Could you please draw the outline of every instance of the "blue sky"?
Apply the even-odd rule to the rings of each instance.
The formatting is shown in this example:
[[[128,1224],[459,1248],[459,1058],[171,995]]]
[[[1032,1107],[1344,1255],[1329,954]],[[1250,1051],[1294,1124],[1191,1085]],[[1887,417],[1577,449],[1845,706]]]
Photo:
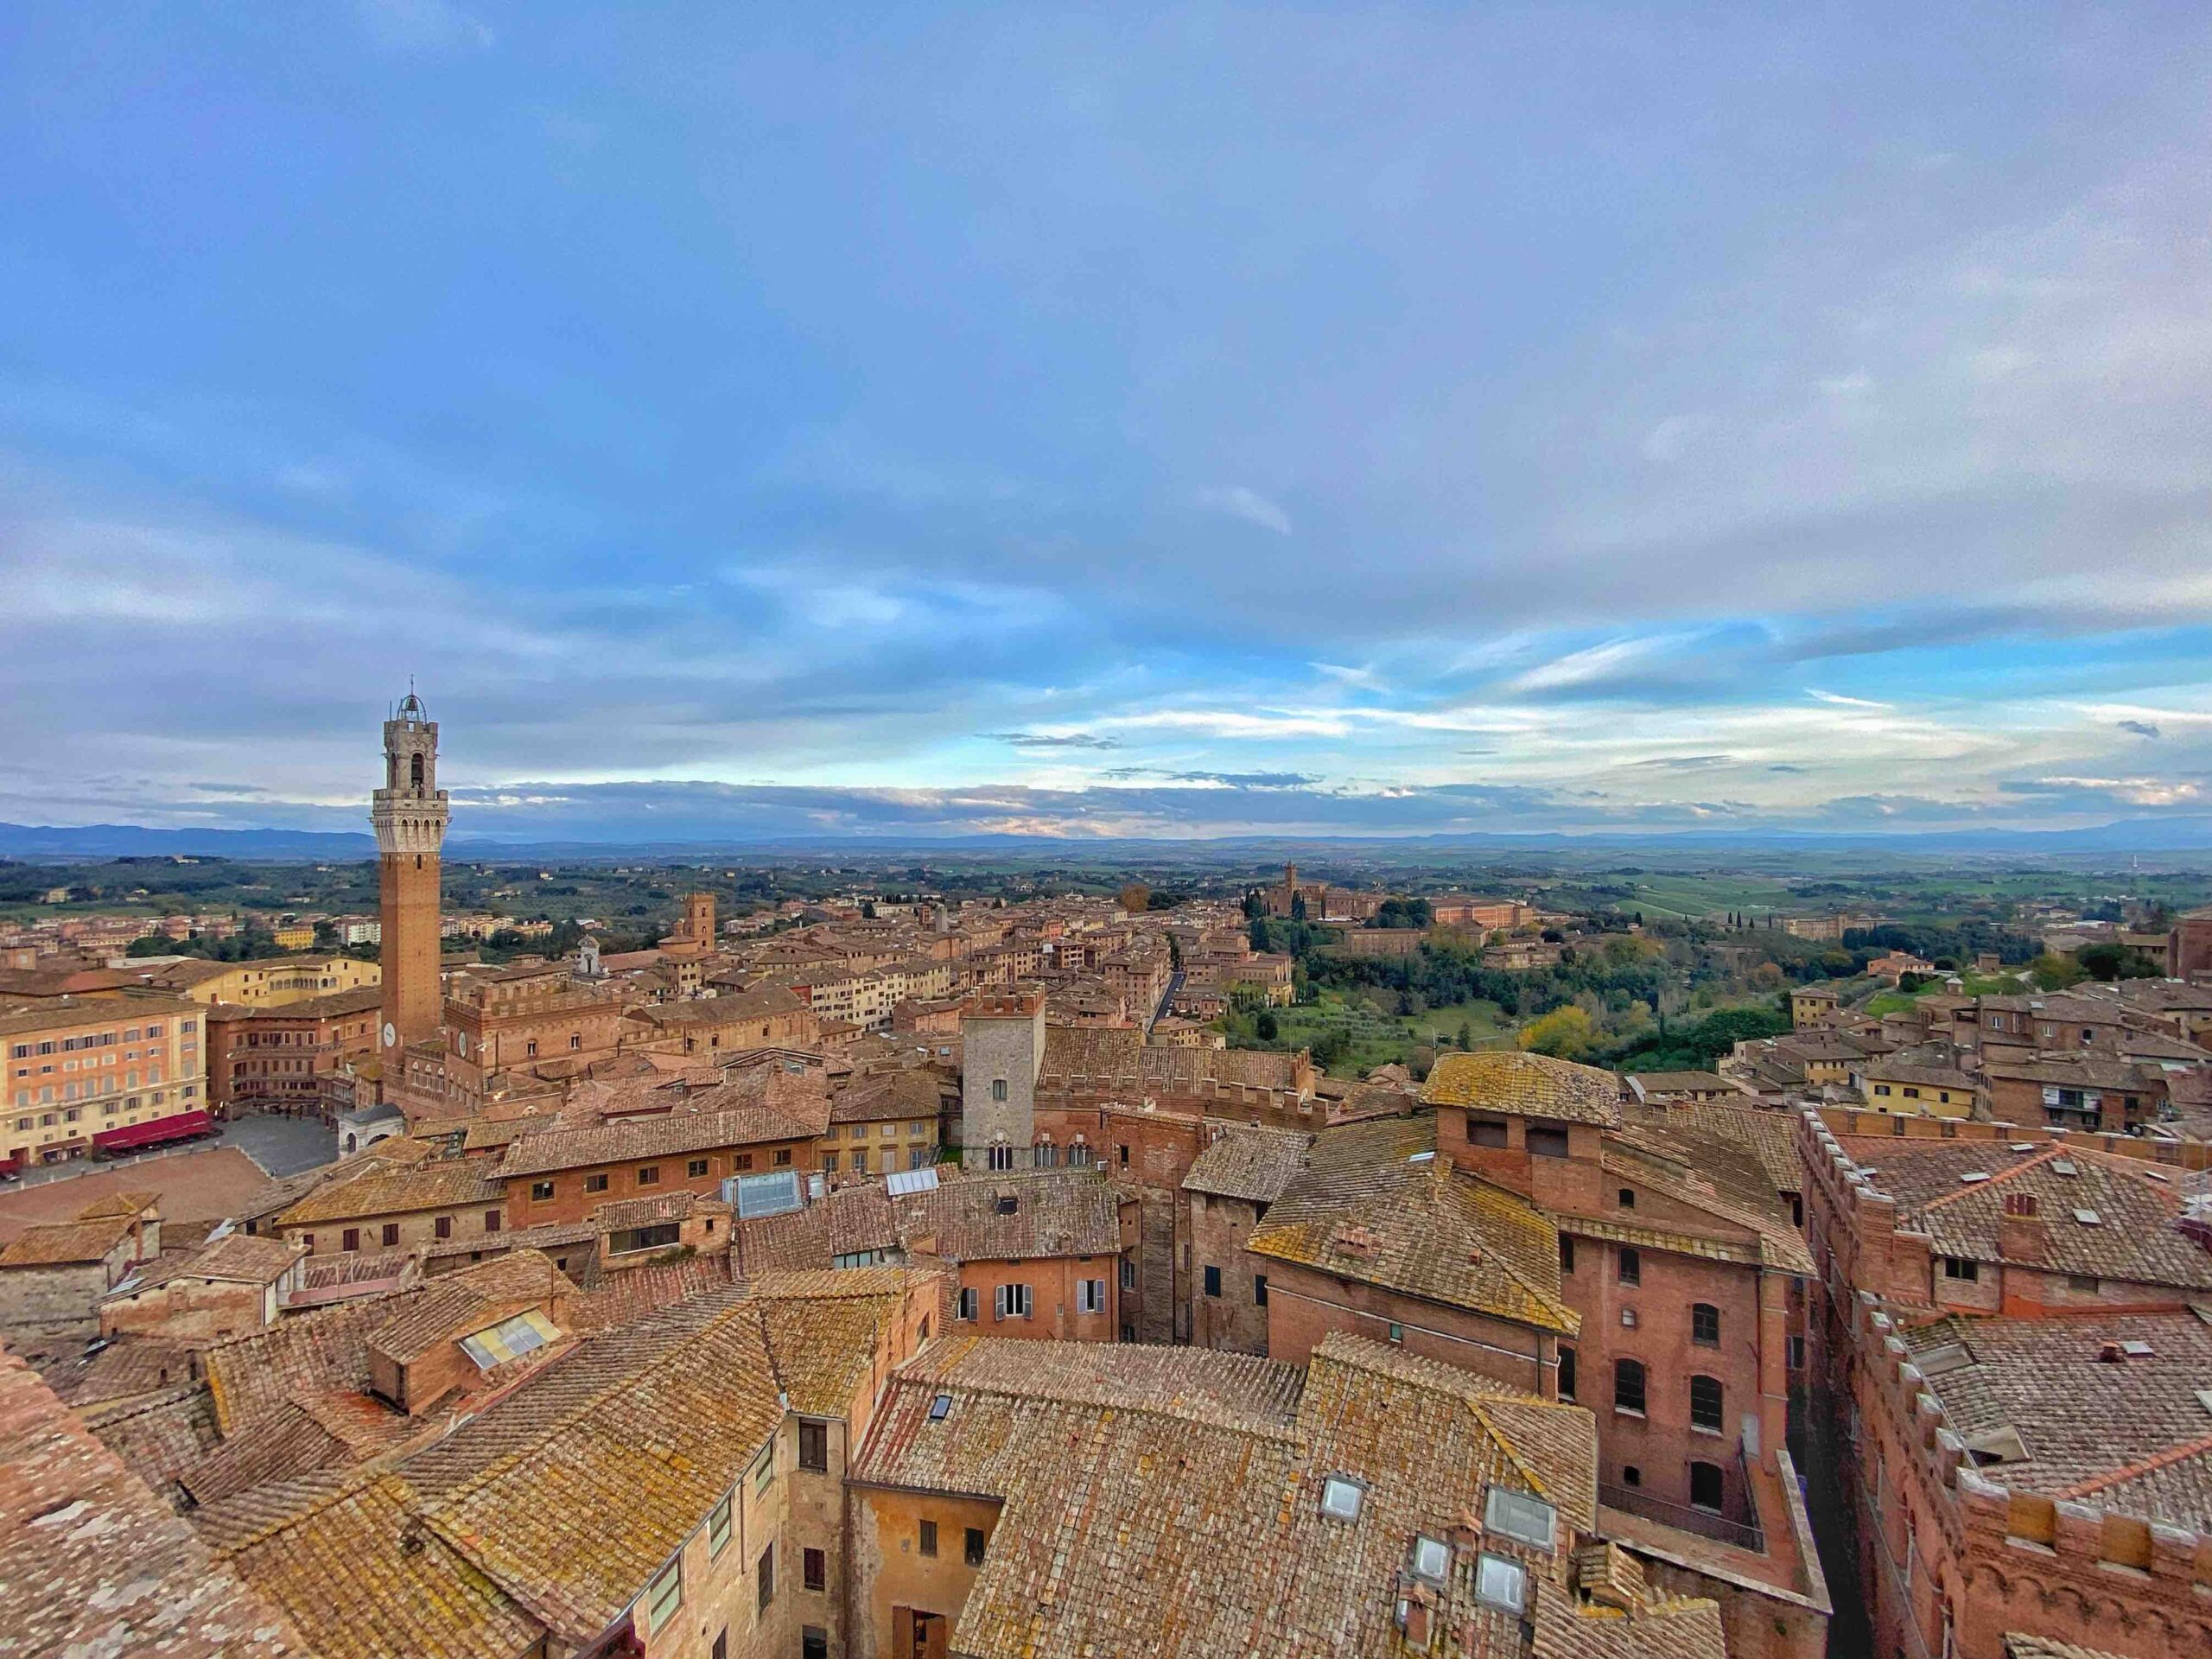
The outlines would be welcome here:
[[[600,7],[371,0],[357,4],[14,7],[0,24],[0,690],[22,741],[0,756],[0,819],[358,827],[383,712],[412,673],[445,727],[447,777],[475,835],[1426,833],[1516,830],[2042,827],[2212,810],[2212,17],[2201,6],[1861,8]]]

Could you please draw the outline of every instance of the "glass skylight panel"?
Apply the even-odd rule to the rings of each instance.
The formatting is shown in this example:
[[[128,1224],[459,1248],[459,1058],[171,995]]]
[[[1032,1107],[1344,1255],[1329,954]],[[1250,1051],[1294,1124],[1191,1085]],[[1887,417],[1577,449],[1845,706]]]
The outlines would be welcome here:
[[[1487,1529],[1545,1549],[1552,1548],[1554,1541],[1556,1512],[1553,1505],[1540,1497],[1517,1492],[1493,1484],[1488,1489],[1484,1524]]]
[[[1363,1497],[1363,1490],[1358,1483],[1341,1477],[1332,1476],[1325,1478],[1321,1502],[1322,1513],[1332,1517],[1348,1522],[1357,1521]]]
[[[1479,1557],[1476,1579],[1476,1592],[1479,1599],[1517,1613],[1525,1608],[1526,1572],[1522,1566],[1503,1557],[1485,1554]]]

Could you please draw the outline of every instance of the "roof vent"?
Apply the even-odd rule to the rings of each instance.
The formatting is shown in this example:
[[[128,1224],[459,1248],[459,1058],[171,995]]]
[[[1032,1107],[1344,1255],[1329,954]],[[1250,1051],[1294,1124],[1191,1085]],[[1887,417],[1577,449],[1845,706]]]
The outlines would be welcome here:
[[[1966,1437],[1966,1445],[1977,1467],[2024,1461],[2029,1456],[2024,1441],[2016,1428],[2006,1425]]]
[[[2121,1363],[2126,1357],[2121,1344],[2117,1342],[2105,1342],[2099,1346],[2096,1357],[2101,1363]]]

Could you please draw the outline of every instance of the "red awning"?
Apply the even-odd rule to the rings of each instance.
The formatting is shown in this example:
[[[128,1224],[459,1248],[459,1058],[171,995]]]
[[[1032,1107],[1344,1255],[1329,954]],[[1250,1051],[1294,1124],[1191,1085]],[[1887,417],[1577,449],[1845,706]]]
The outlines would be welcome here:
[[[94,1134],[94,1146],[109,1153],[133,1150],[213,1132],[215,1124],[206,1110],[194,1110]]]

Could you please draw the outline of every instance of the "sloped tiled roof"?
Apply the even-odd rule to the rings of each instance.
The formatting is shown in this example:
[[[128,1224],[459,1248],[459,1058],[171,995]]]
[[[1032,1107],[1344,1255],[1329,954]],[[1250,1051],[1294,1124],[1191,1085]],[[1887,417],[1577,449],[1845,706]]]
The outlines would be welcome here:
[[[2212,1325],[2191,1311],[2171,1313],[2086,1313],[2047,1319],[1948,1317],[1900,1333],[1952,1429],[1968,1439],[2008,1427],[2017,1433],[2026,1456],[1982,1467],[1983,1477],[2019,1491],[2055,1497],[2075,1497],[2127,1514],[2198,1530],[2212,1528],[2212,1415],[2197,1396],[2212,1376]],[[2112,1361],[2100,1357],[2108,1344],[2147,1343],[2149,1354]]]
[[[367,1219],[434,1210],[499,1204],[503,1195],[499,1182],[488,1178],[483,1165],[475,1162],[439,1161],[402,1169],[378,1168],[323,1185],[277,1214],[276,1225],[290,1227]]]
[[[160,1654],[169,1659],[304,1659],[308,1647],[281,1611],[216,1560],[189,1528],[76,1418],[20,1359],[0,1354],[0,1629],[11,1649],[27,1654]]]
[[[931,1252],[946,1262],[1026,1260],[1044,1257],[1112,1255],[1120,1250],[1117,1196],[1103,1170],[1077,1168],[1007,1173],[974,1173],[942,1181],[938,1187],[891,1200],[903,1237],[911,1249],[925,1238],[933,1242]]]
[[[1556,1225],[1516,1194],[1455,1171],[1434,1154],[1433,1114],[1373,1120],[1332,1127],[1316,1137],[1305,1161],[1246,1242],[1251,1254],[1571,1335],[1580,1329],[1579,1316],[1561,1300]]]
[[[817,1138],[828,1124],[827,1102],[820,1102],[818,1109],[798,1110],[768,1105],[751,1105],[728,1111],[680,1111],[581,1128],[553,1130],[525,1137],[510,1145],[499,1167],[501,1174],[510,1179],[642,1159],[783,1141]]]
[[[1935,1254],[1991,1263],[2005,1259],[1999,1249],[2000,1220],[2008,1195],[2032,1195],[2050,1248],[2037,1265],[2057,1272],[2202,1291],[2212,1290],[2212,1254],[2177,1230],[2183,1190],[2178,1172],[2086,1147],[2045,1143],[2017,1154],[2005,1142],[1948,1143],[1853,1136],[1840,1141],[1848,1157],[1876,1171],[1873,1185],[1897,1200],[1900,1226],[1929,1235]],[[2077,1219],[2076,1210],[2094,1214],[2094,1224]]]
[[[1205,1351],[975,1339],[932,1348],[896,1375],[854,1467],[855,1478],[908,1488],[1001,1497],[1005,1505],[949,1645],[984,1659],[1073,1659],[1081,1655],[1143,1653],[1158,1659],[1259,1652],[1303,1658],[1404,1652],[1394,1608],[1415,1533],[1449,1540],[1480,1515],[1488,1487],[1549,1497],[1567,1529],[1590,1524],[1596,1510],[1594,1426],[1586,1410],[1500,1390],[1471,1374],[1333,1333],[1317,1348],[1301,1389],[1268,1362]],[[1459,1548],[1436,1598],[1438,1623],[1478,1659],[1509,1659],[1523,1652],[1520,1618],[1473,1598],[1473,1552]],[[1485,1545],[1530,1568],[1531,1613],[1541,1624],[1553,1594],[1565,1598],[1565,1558],[1491,1537]],[[1360,1484],[1360,1514],[1347,1522],[1320,1513],[1320,1489],[1332,1475]]]
[[[881,1182],[863,1182],[838,1188],[798,1210],[784,1214],[740,1219],[734,1224],[734,1270],[748,1275],[772,1269],[829,1268],[837,1255],[897,1249],[900,1244],[899,1218]]]
[[[1428,1104],[1453,1106],[1535,1118],[1610,1126],[1620,1122],[1620,1081],[1613,1073],[1532,1052],[1516,1051],[1484,1051],[1440,1055],[1423,1088],[1421,1098]]]
[[[1184,1190],[1266,1205],[1273,1203],[1301,1166],[1313,1135],[1237,1124],[1228,1127],[1193,1162],[1182,1184]]]
[[[22,1268],[90,1264],[101,1262],[133,1232],[134,1221],[130,1215],[118,1215],[96,1219],[30,1226],[0,1252],[0,1268]]]

